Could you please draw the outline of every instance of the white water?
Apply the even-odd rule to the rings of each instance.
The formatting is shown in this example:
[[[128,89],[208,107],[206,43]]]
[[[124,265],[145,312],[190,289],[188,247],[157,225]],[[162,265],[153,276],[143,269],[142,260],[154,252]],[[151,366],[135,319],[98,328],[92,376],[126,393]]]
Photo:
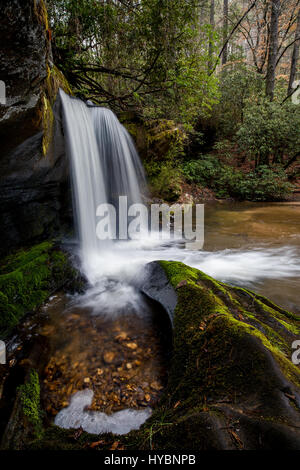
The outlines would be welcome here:
[[[300,266],[296,249],[291,247],[255,249],[250,250],[190,251],[175,243],[168,243],[155,240],[149,236],[137,241],[99,242],[96,236],[96,206],[104,202],[114,203],[119,195],[127,195],[130,204],[141,202],[141,191],[145,184],[142,167],[130,136],[111,111],[87,105],[61,92],[67,141],[71,163],[76,217],[80,244],[80,253],[83,269],[90,283],[90,287],[85,294],[77,297],[76,302],[91,308],[94,314],[116,315],[129,308],[142,315],[143,303],[138,287],[146,263],[157,259],[181,261],[189,265],[200,269],[219,280],[239,284],[249,285],[269,279],[286,279],[300,276]],[[79,425],[90,432],[109,430],[121,434],[135,428],[147,419],[148,413],[133,415],[129,409],[109,416],[102,413],[92,414],[83,411],[85,401],[90,401],[90,394],[74,396],[69,407],[57,415],[56,424],[65,427],[75,427]],[[123,428],[126,421],[129,428]]]
[[[143,170],[132,140],[128,133],[111,111],[104,108],[87,105],[78,99],[72,98],[61,91],[64,114],[64,123],[72,170],[74,201],[80,244],[80,253],[83,269],[92,286],[80,300],[83,304],[92,308],[96,313],[103,312],[110,314],[127,306],[138,308],[139,294],[136,289],[146,263],[159,259],[180,261],[200,269],[219,280],[233,283],[250,285],[269,279],[284,279],[300,276],[300,268],[297,250],[291,247],[233,250],[229,249],[211,252],[186,250],[174,242],[168,244],[147,236],[143,240],[111,242],[98,240],[96,234],[96,206],[104,202],[116,204],[118,196],[123,195],[128,197],[128,204],[141,202],[142,198],[141,194],[146,185]]]
[[[64,115],[64,122],[65,136],[71,165],[75,215],[82,250],[85,254],[85,257],[89,257],[91,253],[97,252],[99,248],[99,241],[96,237],[96,220],[95,216],[97,206],[107,200],[106,192],[103,175],[102,163],[99,157],[96,135],[93,128],[93,124],[91,114],[86,105],[80,100],[70,98],[66,93],[61,90],[60,95],[62,100]]]
[[[85,431],[92,434],[111,433],[119,435],[126,434],[132,430],[138,429],[151,415],[151,409],[149,408],[142,410],[125,409],[108,415],[101,412],[87,410],[86,408],[92,404],[93,395],[93,391],[85,389],[76,393],[72,397],[69,406],[61,410],[55,417],[55,424],[60,427],[67,429],[75,429],[81,427]]]
[[[66,141],[71,167],[75,218],[80,242],[80,254],[84,272],[89,278],[90,267],[93,263],[94,256],[107,250],[113,250],[111,240],[100,241],[96,235],[96,229],[97,223],[96,212],[98,205],[106,203],[115,204],[119,196],[127,196],[128,204],[141,203],[141,192],[146,189],[146,182],[142,166],[130,135],[118,120],[112,111],[104,108],[87,105],[81,100],[68,96],[64,91],[60,89],[63,111],[63,119]]]
[[[129,205],[142,202],[141,197],[141,191],[145,189],[146,185],[144,171],[134,145],[130,136],[124,127],[120,123],[112,111],[101,107],[91,106],[89,109],[91,113],[98,146],[99,154],[103,170],[103,174],[106,185],[107,203],[117,204],[119,196],[127,196]]]

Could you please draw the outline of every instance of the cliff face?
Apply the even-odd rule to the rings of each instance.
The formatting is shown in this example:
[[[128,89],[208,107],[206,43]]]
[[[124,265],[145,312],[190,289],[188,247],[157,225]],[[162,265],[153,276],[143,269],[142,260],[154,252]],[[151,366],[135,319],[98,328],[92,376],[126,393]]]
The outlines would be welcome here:
[[[0,253],[5,253],[8,249],[27,244],[53,235],[70,222],[69,200],[68,163],[66,158],[60,120],[60,105],[56,98],[59,87],[71,92],[63,76],[53,65],[51,49],[51,36],[44,2],[37,0],[11,0],[0,11],[0,80],[4,81],[6,86],[6,105],[0,105],[0,140],[1,144],[0,159]]]

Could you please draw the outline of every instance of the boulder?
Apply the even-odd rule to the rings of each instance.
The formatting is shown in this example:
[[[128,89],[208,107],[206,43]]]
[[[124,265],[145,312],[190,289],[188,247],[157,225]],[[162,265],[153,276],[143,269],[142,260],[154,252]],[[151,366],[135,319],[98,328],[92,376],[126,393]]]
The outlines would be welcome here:
[[[45,3],[41,0],[32,0],[28,1],[12,0],[2,7],[0,19],[0,39],[1,43],[0,62],[0,78],[6,85],[6,103],[0,106],[0,134],[1,144],[0,167],[0,222],[2,230],[0,236],[0,254],[12,248],[41,240],[59,232],[62,227],[66,228],[70,221],[70,195],[68,179],[68,168],[60,119],[59,103],[56,98],[59,87],[70,93],[68,84],[63,76],[53,64],[51,49],[51,33],[49,28]]]
[[[169,366],[168,383],[160,401],[154,409],[152,415],[139,430],[118,437],[118,441],[124,450],[155,450],[173,452],[210,450],[300,450],[300,370],[291,360],[293,340],[300,338],[300,324],[299,317],[277,306],[269,300],[247,289],[227,285],[217,281],[198,270],[177,262],[160,261],[148,263],[146,277],[141,280],[141,290],[148,296],[163,306],[161,313],[169,319],[173,332],[173,351]],[[101,444],[100,450],[110,450],[117,437],[110,434],[94,435],[80,431],[80,438],[77,439],[75,430],[60,429],[54,425],[46,426],[33,440],[22,425],[24,413],[16,413],[22,403],[17,396],[17,402],[8,425],[8,435],[14,436],[19,429],[18,441],[5,442],[5,448],[15,448],[44,450],[83,449]]]
[[[173,325],[173,354],[170,366],[168,385],[159,407],[144,427],[142,435],[156,425],[152,440],[154,448],[172,450],[185,449],[206,450],[229,449],[300,449],[300,367],[293,364],[291,358],[293,352],[292,343],[300,337],[300,320],[298,316],[279,307],[267,299],[247,289],[227,285],[217,281],[198,270],[177,262],[160,261],[148,264],[147,277],[142,286],[143,292],[163,306]],[[167,424],[160,426],[164,416]]]

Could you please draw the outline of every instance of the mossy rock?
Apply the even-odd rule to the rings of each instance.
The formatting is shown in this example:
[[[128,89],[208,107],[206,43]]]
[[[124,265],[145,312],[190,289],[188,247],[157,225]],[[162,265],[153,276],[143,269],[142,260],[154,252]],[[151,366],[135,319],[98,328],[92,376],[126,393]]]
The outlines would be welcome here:
[[[300,370],[291,360],[293,340],[300,338],[300,317],[277,306],[267,299],[249,290],[227,285],[217,281],[198,270],[177,262],[160,261],[148,264],[148,279],[143,288],[145,293],[162,304],[169,315],[174,327],[174,348],[169,375],[168,386],[160,405],[141,432],[149,438],[142,442],[140,435],[136,443],[144,449],[149,444],[150,434],[153,448],[164,449],[188,448],[209,449],[231,448],[256,449],[283,448],[300,449]]]
[[[43,432],[43,414],[40,401],[40,386],[39,375],[35,369],[30,369],[27,373],[23,384],[19,386],[16,392],[16,396],[10,419],[3,436],[1,442],[0,450],[20,450],[25,448],[28,443],[42,438]]]
[[[32,248],[24,250],[19,250],[15,253],[8,256],[2,260],[0,270],[0,337],[2,338],[6,336],[25,314],[35,310],[46,301],[51,294],[65,285],[72,283],[78,276],[76,270],[71,266],[69,258],[67,254],[63,252],[52,242],[47,241],[34,246]]]
[[[177,154],[183,151],[183,147],[187,140],[187,135],[183,128],[171,120],[159,119],[155,119],[147,120],[134,113],[123,112],[118,116],[121,122],[126,128],[131,135],[135,142],[139,153],[144,162],[163,162],[177,156]]]
[[[117,439],[126,450],[146,449],[169,451],[189,450],[260,449],[268,450],[287,449],[300,450],[300,369],[291,362],[291,343],[300,337],[300,322],[297,316],[279,307],[269,300],[249,290],[231,286],[217,281],[198,270],[177,262],[160,261],[147,264],[147,277],[141,288],[147,296],[159,302],[164,308],[173,326],[173,352],[169,371],[168,384],[161,400],[148,421],[137,431],[133,431],[125,436],[100,435],[96,436],[83,433],[78,437],[74,430],[63,430],[53,426],[45,430],[42,436],[28,446],[35,449],[90,449],[105,450]]]

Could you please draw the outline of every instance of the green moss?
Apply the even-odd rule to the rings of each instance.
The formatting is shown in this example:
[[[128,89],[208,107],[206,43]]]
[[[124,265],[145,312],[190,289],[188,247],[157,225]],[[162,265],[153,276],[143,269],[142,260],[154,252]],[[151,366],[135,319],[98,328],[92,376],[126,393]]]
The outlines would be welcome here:
[[[289,399],[293,401],[293,390],[300,387],[299,369],[290,360],[290,346],[299,327],[299,320],[295,316],[251,291],[226,285],[195,269],[178,262],[160,261],[170,283],[176,289],[177,299],[174,320],[173,351],[166,390],[151,417],[140,429],[118,439],[126,449],[167,449],[171,450],[195,448],[218,448],[217,436],[221,429],[231,429],[231,424],[239,421],[235,413],[242,417],[239,427],[243,425],[242,420],[255,420],[255,426],[268,424],[293,426],[292,410],[296,405],[292,402],[290,410],[284,407],[282,397],[285,391],[281,388],[286,386]],[[74,438],[74,430],[63,430],[51,426],[34,445],[38,449],[78,449],[89,448],[92,442],[102,440],[101,449],[108,449],[115,438],[111,435],[93,436],[82,433],[79,438]],[[234,446],[240,446],[236,440]]]
[[[34,370],[31,370],[27,382],[19,387],[19,391],[22,407],[23,413],[26,418],[33,429],[33,433],[35,437],[41,437],[43,428],[41,415],[42,416],[40,404],[40,386],[38,373]]]
[[[42,25],[44,26],[46,32],[49,28],[48,17],[47,8],[44,1],[43,0],[37,1],[35,0],[34,3],[34,10],[37,17]]]
[[[9,256],[2,260],[0,272],[0,334],[3,337],[14,327],[25,314],[34,310],[47,300],[50,294],[65,283],[67,279],[74,277],[75,273],[69,263],[67,255],[57,250],[52,242],[44,242],[33,247],[27,250],[20,250],[14,254]]]
[[[51,105],[49,100],[44,96],[43,113],[43,130],[44,128],[42,143],[43,154],[46,155],[48,151],[53,135],[53,131],[54,117]]]
[[[58,70],[56,66],[54,66],[51,68],[47,64],[47,76],[45,82],[45,93],[43,97],[42,108],[43,132],[42,147],[44,156],[48,153],[49,149],[51,143],[53,138],[54,122],[54,117],[52,107],[56,99],[59,88],[62,88],[66,93],[71,95],[72,91],[68,82],[64,76],[63,73]]]
[[[178,303],[176,309],[174,322],[175,326],[175,356],[174,376],[178,375],[175,370],[181,361],[186,358],[184,342],[194,344],[200,356],[203,343],[216,342],[235,344],[243,338],[251,337],[259,340],[266,349],[271,352],[285,375],[297,385],[299,385],[299,371],[286,356],[289,350],[286,338],[293,342],[289,333],[298,334],[300,321],[287,312],[268,301],[268,305],[250,291],[232,287],[218,282],[201,272],[177,262],[160,261],[161,265],[164,269],[172,285],[176,288],[181,281],[187,281],[178,291]],[[234,383],[232,374],[226,384],[227,391]],[[250,312],[245,308],[245,304],[256,307],[256,311]],[[214,340],[209,334],[210,330],[215,331],[218,330]],[[202,375],[191,370],[189,374],[194,377],[196,373],[198,378]],[[219,380],[224,374],[224,369],[222,373],[215,374]],[[256,364],[256,370],[262,369],[262,364]],[[248,368],[248,363],[244,373],[246,377]],[[225,350],[216,344],[215,348]],[[242,294],[247,294],[245,302]],[[221,331],[216,325],[222,325]],[[204,325],[198,329],[202,321]],[[176,361],[177,350],[179,355]],[[226,338],[223,336],[226,331]]]
[[[193,284],[198,280],[199,272],[197,269],[188,266],[180,262],[159,261],[160,264],[164,269],[170,282],[175,289],[181,281],[186,281]]]
[[[73,95],[73,93],[70,85],[63,73],[55,66],[53,66],[51,70],[51,77],[53,81],[55,94],[56,95],[58,88],[62,88],[67,94],[72,95]]]
[[[300,377],[299,370],[291,361],[288,355],[293,333],[298,332],[299,322],[290,313],[268,302],[264,302],[250,291],[233,287],[217,281],[198,270],[177,262],[159,261],[172,285],[176,289],[178,299],[174,320],[174,348],[169,377],[168,386],[158,408],[150,419],[138,433],[131,433],[127,438],[127,444],[151,449],[150,442],[155,441],[155,446],[162,449],[176,449],[181,431],[183,445],[187,447],[189,442],[197,442],[200,449],[207,438],[202,420],[204,415],[210,415],[215,412],[215,406],[223,421],[228,422],[215,403],[229,400],[232,405],[245,407],[248,400],[251,404],[255,397],[260,396],[259,409],[260,419],[268,421],[285,422],[286,418],[282,416],[272,417],[277,413],[268,407],[268,402],[276,393],[280,380],[276,367],[280,369],[282,375],[296,387],[300,387]],[[159,424],[165,422],[170,423],[165,426]]]

